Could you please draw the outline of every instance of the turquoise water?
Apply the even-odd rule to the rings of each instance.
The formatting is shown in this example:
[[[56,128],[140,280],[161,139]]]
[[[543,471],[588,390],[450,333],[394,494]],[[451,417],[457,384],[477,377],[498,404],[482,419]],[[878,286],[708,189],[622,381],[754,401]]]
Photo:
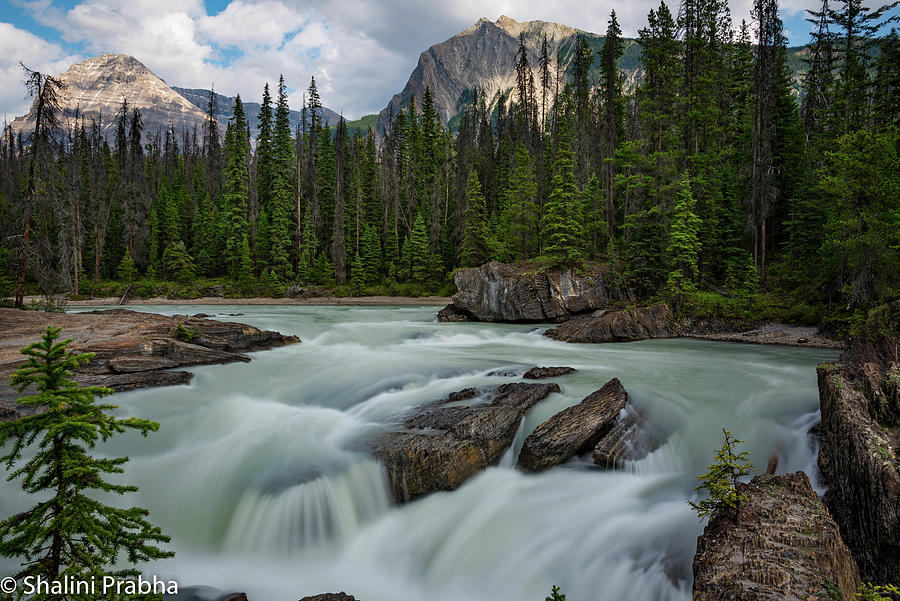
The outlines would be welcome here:
[[[474,323],[439,324],[431,307],[143,306],[136,309],[164,313],[244,313],[239,317],[218,317],[301,336],[302,344],[253,354],[253,362],[195,368],[191,385],[114,394],[120,413],[160,421],[162,429],[146,439],[128,434],[113,440],[104,453],[131,456],[124,479],[141,487],[127,502],[150,509],[150,519],[172,536],[176,558],[142,567],[145,573],[178,580],[182,586],[203,585],[247,592],[251,601],[290,601],[314,593],[343,590],[363,601],[453,601],[542,600],[556,583],[570,600],[686,600],[691,598],[691,562],[702,526],[686,502],[721,441],[721,427],[732,429],[763,468],[772,452],[779,455],[779,472],[803,470],[815,477],[815,442],[806,432],[818,419],[815,364],[836,358],[836,351],[743,345],[684,339],[596,345],[569,345],[542,337],[543,326]],[[554,379],[562,388],[527,413],[514,449],[498,467],[490,468],[453,493],[438,493],[406,506],[391,505],[381,467],[370,458],[367,443],[403,411],[466,387],[495,385],[518,378],[487,376],[492,369],[507,368],[518,374],[535,365],[572,365],[579,373]],[[520,440],[546,418],[617,377],[665,442],[658,450],[614,473],[593,468],[588,460],[578,459],[538,475],[523,475],[512,467]],[[0,515],[8,515],[28,503],[11,483],[0,484]]]

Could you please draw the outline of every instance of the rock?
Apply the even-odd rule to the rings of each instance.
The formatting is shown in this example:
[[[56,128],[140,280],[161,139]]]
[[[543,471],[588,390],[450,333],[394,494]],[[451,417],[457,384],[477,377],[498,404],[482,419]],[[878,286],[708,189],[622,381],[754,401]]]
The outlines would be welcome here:
[[[216,601],[248,601],[246,593],[241,592],[237,593],[230,593],[221,597]]]
[[[525,372],[522,377],[526,379],[540,379],[554,377],[571,374],[577,371],[575,368],[567,367],[534,367]]]
[[[527,273],[513,265],[490,262],[478,268],[459,269],[453,277],[458,291],[452,298],[452,309],[446,307],[442,312],[445,318],[467,313],[479,321],[502,322],[537,322],[560,321],[575,315],[606,308],[611,300],[621,300],[627,298],[627,294],[616,278],[599,270],[586,274],[578,274],[567,269],[557,268],[531,273]]]
[[[457,307],[451,303],[446,306],[438,312],[437,320],[440,322],[461,322],[478,321],[471,313]]]
[[[527,411],[550,393],[561,391],[557,384],[515,383],[502,385],[490,391],[484,399],[477,397],[470,388],[442,401],[420,408],[402,422],[403,430],[386,434],[374,442],[374,455],[385,467],[394,498],[400,502],[407,502],[436,491],[456,489],[467,480],[489,465],[496,464],[512,443],[521,420]],[[473,398],[477,403],[459,404]]]
[[[859,336],[842,355],[840,364],[821,364],[818,369],[821,421],[819,432],[822,438],[818,464],[829,487],[823,499],[841,529],[842,535],[857,561],[864,580],[883,584],[900,582],[900,460],[897,455],[900,444],[900,364],[898,341],[900,337],[900,301],[895,301],[870,312]]]
[[[14,400],[20,395],[6,384],[10,375],[22,362],[19,349],[37,340],[48,325],[62,328],[62,337],[74,339],[69,346],[70,351],[95,353],[94,358],[75,373],[74,379],[83,385],[106,386],[120,392],[137,388],[185,384],[191,380],[191,374],[183,371],[165,371],[178,367],[251,361],[245,353],[299,342],[299,338],[261,330],[241,323],[216,321],[194,316],[168,316],[118,309],[66,314],[0,309],[0,320],[4,325],[0,338],[0,419],[13,419],[28,410],[16,406]]]
[[[622,467],[625,461],[637,461],[644,458],[659,445],[658,439],[647,423],[632,407],[628,406],[625,411],[618,416],[613,426],[607,434],[602,437],[593,450],[592,457],[595,464],[610,469],[618,469]]]
[[[308,596],[301,599],[298,601],[358,601],[356,598],[343,592],[337,593],[329,593],[312,596]]]
[[[651,338],[667,338],[679,335],[680,329],[668,305],[661,304],[650,307],[609,311],[596,318],[592,317],[570,320],[544,332],[545,336],[565,342],[585,343],[618,342],[641,340]]]
[[[532,472],[540,471],[561,463],[574,456],[591,450],[612,427],[627,401],[627,393],[618,379],[614,378],[598,390],[592,393],[581,402],[558,413],[540,425],[525,440],[516,466],[523,471]]]
[[[739,483],[739,492],[748,498],[736,525],[730,515],[722,513],[713,517],[698,540],[693,566],[694,581],[692,598],[696,601],[803,601],[823,598],[826,582],[835,585],[845,601],[852,601],[860,581],[856,565],[841,537],[838,527],[812,488],[806,473],[799,472],[777,476],[767,475],[756,476],[749,484]]]

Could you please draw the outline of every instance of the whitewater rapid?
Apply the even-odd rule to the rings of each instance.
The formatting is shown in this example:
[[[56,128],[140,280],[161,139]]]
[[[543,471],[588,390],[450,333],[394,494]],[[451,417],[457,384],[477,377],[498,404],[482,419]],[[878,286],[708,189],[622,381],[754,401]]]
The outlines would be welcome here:
[[[702,526],[687,503],[721,439],[722,426],[744,440],[756,464],[764,466],[773,451],[779,455],[779,472],[804,470],[816,479],[815,440],[806,432],[818,420],[815,364],[837,358],[835,351],[742,345],[682,339],[599,345],[566,344],[542,337],[542,326],[434,322],[436,308],[423,307],[145,306],[137,309],[169,314],[202,312],[302,337],[301,344],[253,354],[252,363],[195,368],[191,385],[115,394],[118,413],[159,420],[162,429],[146,439],[130,434],[116,437],[103,453],[131,457],[122,480],[141,487],[124,501],[150,509],[150,520],[173,538],[174,559],[142,566],[144,573],[178,580],[182,587],[202,585],[247,592],[250,601],[293,601],[306,595],[343,590],[363,601],[542,601],[556,583],[570,600],[685,601],[691,598],[691,562]],[[435,494],[406,506],[392,505],[381,467],[372,460],[367,443],[406,410],[467,387],[499,385],[537,365],[575,366],[577,374],[556,378],[563,392],[550,396],[526,414],[512,448],[500,462],[453,492]],[[603,471],[581,458],[540,474],[524,475],[513,468],[523,438],[545,419],[597,389],[616,376],[664,442],[655,452],[620,471]],[[5,517],[29,503],[11,482],[0,483],[0,516]],[[503,377],[487,375],[500,368],[513,375]]]

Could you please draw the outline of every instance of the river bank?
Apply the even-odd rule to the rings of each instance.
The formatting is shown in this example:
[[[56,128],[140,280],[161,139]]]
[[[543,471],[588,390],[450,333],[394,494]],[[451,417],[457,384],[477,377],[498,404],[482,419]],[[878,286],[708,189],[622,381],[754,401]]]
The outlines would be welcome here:
[[[333,296],[302,298],[282,298],[262,297],[240,298],[211,297],[206,296],[192,299],[176,299],[164,297],[137,298],[129,297],[124,304],[129,305],[283,305],[310,306],[432,306],[445,305],[450,302],[450,297],[436,296],[410,297],[390,296],[337,297]],[[102,297],[93,299],[77,300],[65,300],[65,306],[77,307],[90,306],[114,306],[120,304],[120,297]],[[25,304],[43,302],[43,297],[25,297]]]

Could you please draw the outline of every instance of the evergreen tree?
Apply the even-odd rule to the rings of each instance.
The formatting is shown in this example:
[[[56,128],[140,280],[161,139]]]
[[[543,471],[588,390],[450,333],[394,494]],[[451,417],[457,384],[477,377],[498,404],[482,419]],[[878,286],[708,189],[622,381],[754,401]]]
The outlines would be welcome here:
[[[291,252],[292,248],[291,237],[292,214],[294,205],[294,146],[290,126],[286,87],[282,76],[279,80],[273,135],[272,155],[273,175],[271,204],[269,214],[269,230],[271,264],[281,281],[287,278],[291,271]]]
[[[615,152],[620,140],[624,134],[624,101],[622,95],[622,85],[617,66],[617,62],[623,53],[620,30],[614,9],[611,13],[603,48],[601,52],[603,75],[602,94],[603,104],[602,108],[603,122],[602,132],[604,141],[602,170],[606,209],[607,234],[610,239],[614,236],[616,219],[615,184]]]
[[[698,259],[701,243],[698,237],[699,225],[699,219],[694,212],[695,202],[692,195],[689,178],[685,173],[676,197],[669,231],[668,244],[666,250],[671,262],[672,267],[668,277],[666,288],[679,302],[684,292],[694,289],[694,283],[698,274]]]
[[[538,209],[536,201],[537,193],[533,161],[524,145],[520,142],[516,147],[515,159],[516,163],[504,195],[505,204],[504,221],[508,230],[505,236],[508,255],[522,261],[536,255],[538,234]]]
[[[576,262],[583,258],[583,207],[580,195],[576,186],[572,153],[569,147],[569,135],[566,120],[561,120],[559,127],[559,147],[553,167],[554,172],[549,202],[545,205],[544,225],[544,255],[553,262],[560,264]]]
[[[748,501],[746,497],[737,492],[738,479],[753,472],[754,466],[750,461],[748,452],[744,451],[736,453],[736,447],[744,442],[733,437],[731,432],[723,428],[723,446],[715,453],[715,463],[709,466],[708,472],[698,477],[702,484],[695,489],[704,490],[709,494],[709,498],[701,500],[697,503],[690,502],[691,507],[697,512],[700,518],[714,516],[721,512],[731,512],[734,523],[738,522],[741,506]]]
[[[237,280],[241,278],[243,245],[249,238],[248,208],[249,200],[249,158],[250,152],[246,120],[239,94],[235,99],[233,110],[233,118],[226,131],[225,148],[225,164],[223,205],[226,223],[225,234],[225,259],[230,275]]]
[[[112,567],[124,556],[130,564],[173,556],[172,552],[157,547],[170,539],[145,519],[148,512],[138,507],[124,509],[103,504],[97,500],[98,494],[113,493],[120,495],[138,490],[135,486],[110,484],[105,475],[122,473],[126,457],[109,459],[91,456],[89,452],[97,444],[129,429],[137,430],[145,436],[159,427],[156,422],[135,418],[116,418],[109,413],[116,405],[95,404],[95,397],[109,395],[113,390],[97,387],[80,387],[70,378],[76,369],[90,360],[92,353],[77,355],[67,353],[68,340],[58,342],[60,328],[48,327],[40,341],[21,350],[29,360],[11,376],[11,382],[21,392],[32,385],[36,387],[35,394],[18,398],[18,404],[37,409],[36,413],[8,422],[0,422],[0,446],[12,445],[0,459],[10,471],[9,480],[20,479],[24,492],[41,497],[42,501],[28,510],[0,522],[0,555],[25,559],[24,568],[13,577],[39,576],[50,582],[90,579],[108,573],[121,577],[138,575],[135,569],[112,571]],[[26,460],[22,457],[33,444],[35,453]]]
[[[490,259],[490,250],[489,233],[486,224],[486,213],[485,202],[480,181],[476,172],[472,170],[469,174],[466,186],[466,205],[463,239],[460,254],[460,265],[464,267],[472,267],[479,266]]]

